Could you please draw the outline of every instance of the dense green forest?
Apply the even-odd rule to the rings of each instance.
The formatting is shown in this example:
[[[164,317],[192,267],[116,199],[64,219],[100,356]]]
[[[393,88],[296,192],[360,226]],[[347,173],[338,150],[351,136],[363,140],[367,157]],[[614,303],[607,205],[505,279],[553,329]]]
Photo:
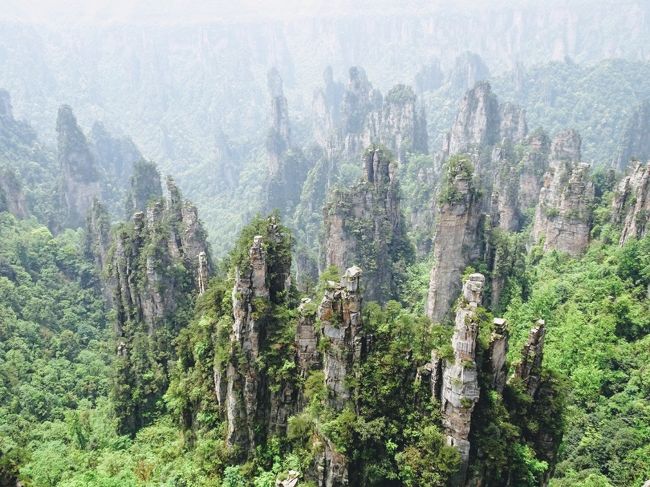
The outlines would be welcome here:
[[[151,6],[140,0],[97,1],[31,11],[16,2],[0,12],[0,305],[0,487],[650,487],[650,64],[647,53],[650,7],[640,0],[551,1],[435,2],[277,2],[272,10],[253,2]]]

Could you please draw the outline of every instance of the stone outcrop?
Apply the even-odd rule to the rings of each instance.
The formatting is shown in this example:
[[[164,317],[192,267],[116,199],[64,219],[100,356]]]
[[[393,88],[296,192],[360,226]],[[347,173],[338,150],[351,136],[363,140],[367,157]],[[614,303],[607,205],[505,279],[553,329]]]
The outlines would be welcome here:
[[[365,352],[365,340],[363,332],[361,309],[362,295],[360,287],[361,269],[355,266],[347,269],[340,284],[330,282],[318,310],[318,318],[321,324],[321,339],[326,340],[328,345],[323,359],[326,385],[330,404],[336,410],[340,411],[353,396],[346,383],[346,377],[352,374],[355,364],[359,364]]]
[[[60,186],[62,205],[64,209],[64,225],[70,227],[79,227],[85,223],[85,219],[94,199],[101,197],[100,171],[85,136],[79,127],[71,108],[66,105],[59,107],[57,122],[58,160],[61,173]]]
[[[115,284],[114,280],[110,278],[108,274],[110,263],[110,248],[112,244],[111,235],[111,228],[110,217],[107,210],[98,200],[94,200],[90,211],[87,218],[86,228],[85,249],[85,253],[88,258],[93,261],[100,277],[99,284],[103,295],[107,303],[113,305],[113,293],[115,288]]]
[[[237,266],[232,294],[233,312],[233,323],[230,338],[230,355],[225,372],[227,383],[225,401],[227,428],[226,440],[229,447],[236,447],[241,455],[250,455],[255,451],[255,447],[262,444],[268,433],[282,433],[295,406],[294,391],[288,383],[280,384],[276,391],[270,392],[268,373],[260,359],[269,347],[268,334],[274,323],[273,310],[274,305],[282,303],[290,286],[291,255],[268,255],[264,245],[280,245],[288,238],[272,219],[268,225],[266,236],[255,236],[246,259]]]
[[[630,168],[617,187],[612,204],[612,217],[613,223],[622,227],[620,242],[621,246],[631,238],[642,238],[650,232],[650,164],[646,163],[636,162]]]
[[[125,212],[127,216],[131,216],[138,211],[144,211],[150,202],[162,199],[162,189],[160,175],[156,164],[142,159],[135,162],[132,168],[130,182],[130,188],[128,192],[125,207]]]
[[[199,255],[204,252],[209,269],[209,252],[205,233],[197,217],[196,208],[188,202],[175,201],[181,197],[172,180],[168,187],[170,194],[168,201],[158,200],[149,205],[144,212],[135,212],[132,227],[124,226],[117,231],[109,275],[116,282],[114,299],[117,310],[117,332],[119,337],[127,321],[143,323],[151,335],[157,327],[167,324],[182,301],[194,291],[199,290]],[[185,279],[173,270],[174,266],[179,266],[190,275]],[[98,232],[95,241],[103,239]],[[181,211],[176,211],[180,203]]]
[[[447,156],[463,152],[467,152],[478,147],[492,146],[505,139],[515,143],[520,141],[526,136],[527,128],[524,110],[509,103],[500,105],[488,82],[478,82],[474,88],[468,91],[462,101],[454,123],[443,147],[443,151]]]
[[[431,271],[426,310],[427,315],[434,323],[443,321],[460,290],[461,273],[469,263],[480,255],[481,250],[480,239],[481,217],[480,206],[474,186],[471,163],[468,158],[458,157],[449,160],[446,169],[444,195],[440,197],[436,220],[437,221],[433,253],[434,263]]]
[[[423,110],[416,106],[416,96],[411,87],[404,85],[397,85],[389,91],[384,99],[379,141],[392,151],[399,162],[404,162],[408,152],[427,153],[427,135],[426,120]]]
[[[23,191],[21,182],[12,168],[4,167],[0,167],[0,212],[7,211],[18,218],[26,218],[29,214],[26,199]]]
[[[479,81],[487,80],[490,76],[489,70],[480,56],[474,53],[467,51],[455,58],[454,65],[448,75],[447,82],[453,90],[462,92],[471,88]]]
[[[630,118],[626,127],[622,142],[619,148],[618,153],[613,163],[614,168],[620,171],[624,171],[628,166],[631,160],[646,160],[650,159],[650,100],[645,100],[635,111]]]
[[[437,90],[443,83],[445,78],[440,63],[440,59],[434,59],[422,66],[415,76],[414,85],[419,96],[426,92],[431,92]]]
[[[299,310],[299,314],[295,340],[297,349],[296,360],[300,379],[305,380],[311,371],[320,369],[322,366],[322,359],[321,354],[318,349],[318,334],[316,328],[316,306],[310,298],[303,298]],[[305,406],[302,394],[300,394],[298,407],[301,408]]]
[[[135,163],[142,159],[142,155],[131,139],[127,137],[117,137],[108,132],[103,123],[99,122],[95,122],[92,127],[89,137],[89,143],[97,163],[111,181],[119,183],[119,181],[128,181],[130,177]]]
[[[464,284],[462,297],[456,314],[452,344],[454,352],[454,358],[446,361],[442,377],[441,399],[442,421],[447,437],[447,443],[457,448],[461,456],[461,465],[457,480],[457,485],[463,485],[466,477],[470,451],[470,443],[469,438],[471,423],[472,413],[479,398],[480,391],[478,379],[478,368],[476,360],[476,350],[479,328],[479,324],[475,309],[480,306],[485,279],[482,274],[472,274]]]
[[[544,340],[545,334],[545,321],[540,319],[530,331],[528,339],[522,350],[521,356],[521,360],[516,366],[514,376],[521,380],[527,392],[531,397],[535,397],[541,381]]]
[[[315,91],[312,105],[313,121],[313,131],[316,142],[322,147],[331,147],[335,142],[336,136],[336,132],[341,123],[343,98],[345,89],[342,83],[334,80],[332,67],[328,65],[323,74],[324,86]]]
[[[364,156],[364,175],[361,182],[349,189],[341,189],[334,191],[324,210],[324,235],[323,246],[325,267],[334,266],[341,270],[357,264],[365,268],[367,285],[363,296],[370,300],[384,301],[396,297],[401,277],[400,272],[413,256],[413,250],[406,236],[404,223],[399,204],[399,186],[396,174],[395,165],[387,151],[377,147],[370,147]]]
[[[302,152],[291,145],[291,132],[289,120],[287,100],[283,93],[282,80],[277,70],[273,67],[268,74],[268,87],[271,98],[271,126],[268,133],[266,145],[268,164],[268,179],[266,185],[266,210],[271,211],[277,209],[284,215],[290,214],[299,200],[302,186],[307,175],[308,167]]]
[[[590,177],[590,165],[580,162],[580,137],[574,130],[568,130],[557,135],[552,144],[548,170],[544,177],[544,182],[536,209],[532,235],[534,242],[544,241],[544,250],[554,249],[575,256],[580,255],[586,248],[589,242],[594,194],[594,187]]]
[[[507,367],[506,360],[508,352],[508,347],[509,335],[506,321],[501,318],[494,318],[493,325],[493,331],[491,335],[488,353],[488,357],[491,375],[492,379],[490,384],[492,388],[500,393],[503,392],[507,379]]]

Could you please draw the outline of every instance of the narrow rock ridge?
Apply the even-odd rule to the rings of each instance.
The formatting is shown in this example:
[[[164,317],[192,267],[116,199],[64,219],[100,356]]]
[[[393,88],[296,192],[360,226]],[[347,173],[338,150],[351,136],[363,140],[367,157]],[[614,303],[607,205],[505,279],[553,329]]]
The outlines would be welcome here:
[[[625,171],[632,160],[646,160],[650,159],[650,99],[643,102],[634,112],[628,121],[618,153],[612,164],[614,168],[620,171]]]
[[[404,219],[399,206],[399,186],[390,154],[378,147],[371,147],[364,156],[364,175],[362,181],[349,189],[339,189],[334,192],[324,210],[324,234],[323,243],[325,267],[334,266],[342,270],[358,262],[366,270],[367,286],[364,291],[364,298],[382,302],[397,296],[401,279],[400,271],[404,264],[413,260],[413,251],[405,232]]]
[[[71,108],[66,105],[59,107],[57,120],[58,160],[61,173],[60,186],[62,205],[65,211],[64,226],[71,227],[78,227],[83,225],[87,214],[92,205],[93,200],[101,197],[100,173],[99,168],[91,151],[85,136],[79,127]]]
[[[528,339],[522,350],[522,356],[521,360],[516,366],[514,375],[522,381],[527,392],[530,396],[534,398],[540,385],[542,368],[544,340],[545,336],[545,321],[540,319],[536,323],[530,331]]]
[[[612,223],[623,226],[620,238],[620,244],[622,245],[632,238],[641,238],[648,234],[650,227],[650,163],[635,162],[617,186],[612,204]]]
[[[94,262],[100,278],[98,283],[100,287],[105,300],[111,307],[113,304],[113,294],[115,287],[115,280],[108,275],[111,261],[110,250],[112,243],[110,217],[107,210],[98,200],[94,200],[90,211],[87,218],[85,242],[85,253],[88,258]]]
[[[575,131],[569,130],[561,133],[553,140],[548,170],[544,177],[544,184],[540,192],[532,233],[534,243],[544,239],[544,250],[557,250],[575,256],[580,255],[588,246],[591,227],[592,207],[594,196],[594,187],[591,181],[589,164],[579,162],[580,156],[580,137]]]
[[[315,303],[309,298],[303,298],[299,310],[298,322],[296,332],[296,360],[299,372],[299,378],[304,381],[312,371],[322,369],[322,359],[321,354],[318,349],[318,334],[315,325],[317,311]],[[298,410],[302,409],[306,404],[301,390],[298,399]]]
[[[479,329],[479,323],[475,310],[480,306],[485,279],[483,275],[476,273],[469,276],[463,287],[463,293],[456,314],[452,344],[454,352],[454,359],[446,360],[442,376],[441,399],[442,422],[447,438],[447,443],[457,448],[461,456],[461,464],[457,478],[457,485],[464,485],[468,466],[470,450],[470,443],[469,438],[472,413],[479,398],[480,391],[478,379],[478,369],[476,361],[476,345]]]

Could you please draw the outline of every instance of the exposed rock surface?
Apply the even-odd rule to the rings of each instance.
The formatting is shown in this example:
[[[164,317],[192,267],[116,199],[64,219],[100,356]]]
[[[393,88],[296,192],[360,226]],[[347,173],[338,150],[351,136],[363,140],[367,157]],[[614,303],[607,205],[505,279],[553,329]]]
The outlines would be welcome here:
[[[362,181],[351,188],[337,190],[331,195],[330,200],[324,211],[324,265],[343,269],[357,264],[365,268],[367,285],[363,294],[367,299],[381,301],[396,297],[404,265],[412,259],[413,251],[406,236],[403,218],[399,205],[399,188],[394,165],[388,153],[381,148],[371,147],[364,156],[364,175]]]
[[[11,169],[7,167],[0,167],[0,212],[7,211],[18,218],[26,218],[29,214],[27,203],[22,187],[22,185],[15,172]]]
[[[434,91],[441,86],[445,79],[439,59],[434,59],[422,66],[415,76],[414,84],[417,92],[420,96],[422,93]]]
[[[108,276],[110,261],[110,248],[112,244],[110,217],[106,209],[98,200],[94,200],[90,211],[87,218],[86,229],[85,248],[85,252],[88,258],[94,261],[97,270],[100,276],[100,286],[106,302],[112,305],[115,286],[114,280]]]
[[[281,384],[276,391],[269,393],[269,377],[260,359],[270,345],[267,340],[269,329],[274,326],[273,306],[283,302],[290,285],[290,255],[269,255],[264,248],[265,244],[279,243],[288,238],[274,221],[270,221],[266,237],[255,236],[248,254],[248,258],[237,267],[232,295],[233,311],[233,323],[230,340],[230,355],[225,373],[227,382],[225,405],[227,425],[226,441],[229,447],[236,447],[241,454],[251,455],[258,445],[262,444],[268,433],[283,433],[287,420],[295,406],[294,391],[288,383]],[[264,242],[265,238],[276,242]]]
[[[515,377],[519,378],[523,383],[528,393],[531,397],[535,397],[540,384],[541,378],[545,329],[545,321],[540,319],[530,331],[528,339],[522,350],[522,357],[520,363],[516,365],[515,373]]]
[[[321,339],[326,340],[328,345],[324,354],[324,361],[325,383],[327,387],[330,404],[336,410],[341,410],[351,398],[351,393],[346,383],[346,377],[352,374],[354,366],[360,362],[365,351],[365,338],[363,332],[361,309],[362,296],[360,287],[361,269],[357,267],[348,268],[340,284],[330,283],[318,310],[318,317],[321,323]]]
[[[433,251],[434,264],[431,271],[426,313],[433,322],[441,322],[446,317],[453,302],[456,298],[460,289],[461,273],[470,261],[480,255],[481,248],[480,223],[481,219],[480,206],[472,178],[471,164],[468,159],[451,159],[448,164],[446,176],[447,192],[448,196],[439,203],[436,219],[437,223]]]
[[[308,298],[303,298],[302,302],[299,308],[299,314],[296,334],[297,362],[300,379],[305,380],[311,371],[321,368],[322,364],[322,359],[321,354],[318,349],[318,334],[316,328],[316,305]],[[299,398],[299,408],[304,407],[304,399],[301,394]]]
[[[490,76],[489,70],[480,56],[471,52],[465,52],[455,58],[453,67],[449,73],[447,81],[455,91],[460,91],[467,90],[473,87],[479,81],[487,80]]]
[[[159,171],[155,163],[143,160],[139,160],[133,165],[130,183],[130,190],[128,191],[125,209],[126,215],[129,217],[138,211],[144,211],[149,203],[162,198],[162,189]]]
[[[58,158],[61,175],[61,197],[65,213],[63,225],[71,227],[78,227],[83,225],[88,211],[91,207],[93,200],[101,197],[100,172],[96,161],[70,107],[65,104],[59,108],[57,122]]]
[[[622,226],[620,241],[621,245],[633,238],[641,238],[648,234],[650,227],[650,164],[637,162],[629,170],[627,175],[623,177],[616,190],[612,205],[612,218],[614,223]]]
[[[646,160],[650,159],[650,100],[645,100],[637,109],[633,114],[628,122],[618,154],[614,162],[614,167],[620,171],[624,171],[632,159],[641,160]]]
[[[494,318],[494,329],[491,336],[488,352],[488,356],[492,378],[491,387],[500,393],[502,393],[506,383],[507,377],[506,360],[508,352],[508,345],[509,335],[506,321],[501,318]]]
[[[485,279],[482,274],[472,274],[464,284],[462,298],[456,314],[452,344],[454,352],[454,358],[446,361],[442,377],[441,401],[442,415],[442,421],[447,437],[448,444],[457,448],[461,456],[461,465],[457,480],[457,485],[463,485],[466,477],[470,451],[469,436],[473,409],[478,401],[480,391],[478,379],[478,369],[476,361],[476,345],[479,329],[479,324],[475,309],[480,306]]]
[[[539,201],[536,209],[532,237],[535,242],[544,239],[544,250],[554,249],[576,256],[582,253],[588,245],[591,226],[591,214],[594,195],[594,187],[590,177],[590,165],[580,162],[580,137],[575,131],[569,130],[559,134],[552,142],[549,167],[544,177],[544,184],[540,192]]]

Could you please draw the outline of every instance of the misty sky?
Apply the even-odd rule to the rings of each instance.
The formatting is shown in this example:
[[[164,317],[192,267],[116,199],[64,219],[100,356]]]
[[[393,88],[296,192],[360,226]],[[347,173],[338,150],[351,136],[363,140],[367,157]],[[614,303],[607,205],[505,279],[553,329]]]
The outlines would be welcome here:
[[[168,23],[231,20],[254,18],[266,18],[283,19],[301,16],[321,16],[371,13],[388,15],[421,13],[427,11],[452,9],[499,8],[506,4],[513,6],[535,3],[542,5],[574,3],[625,3],[625,0],[494,0],[487,2],[483,0],[7,0],[6,0],[0,0],[0,19],[25,22],[127,22],[131,21]]]

